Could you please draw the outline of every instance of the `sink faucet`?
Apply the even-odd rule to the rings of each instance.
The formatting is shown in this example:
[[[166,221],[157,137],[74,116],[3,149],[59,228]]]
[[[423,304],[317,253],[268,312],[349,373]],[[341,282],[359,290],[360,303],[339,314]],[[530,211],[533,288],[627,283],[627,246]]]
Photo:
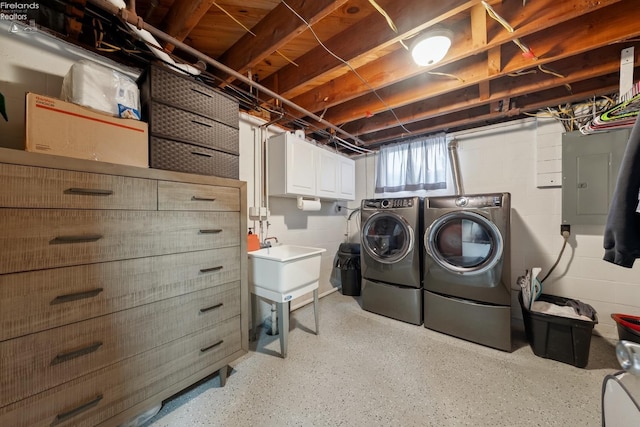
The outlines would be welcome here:
[[[263,244],[264,242],[265,247],[270,247],[272,246],[270,242],[268,242],[266,241],[274,239],[277,244],[278,242],[278,241],[277,237],[267,237],[266,239],[265,237]]]

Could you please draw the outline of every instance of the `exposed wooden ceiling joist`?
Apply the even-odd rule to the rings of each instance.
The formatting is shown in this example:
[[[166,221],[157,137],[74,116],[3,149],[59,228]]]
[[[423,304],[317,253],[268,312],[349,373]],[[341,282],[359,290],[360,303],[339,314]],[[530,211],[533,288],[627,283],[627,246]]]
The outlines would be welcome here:
[[[417,134],[465,128],[509,119],[536,108],[552,107],[586,97],[615,92],[619,72],[620,50],[635,46],[635,65],[640,67],[640,28],[636,18],[637,0],[539,0],[524,2],[520,0],[375,0],[398,29],[394,32],[384,16],[366,0],[137,0],[137,8],[150,24],[163,29],[185,43],[242,75],[252,72],[266,88],[288,100],[302,108],[287,108],[285,118],[278,123],[293,128],[304,126],[316,137],[327,129],[309,117],[318,117],[374,146]],[[415,66],[406,48],[414,36],[436,27],[446,27],[454,32],[453,45],[440,63],[425,67]],[[291,9],[308,21],[330,53],[324,49]],[[270,101],[252,93],[245,101],[265,106]],[[208,70],[240,89],[248,88],[215,70]],[[484,4],[489,5],[505,25],[490,16]],[[175,49],[173,54],[187,61],[193,58]],[[527,51],[525,56],[516,41]]]

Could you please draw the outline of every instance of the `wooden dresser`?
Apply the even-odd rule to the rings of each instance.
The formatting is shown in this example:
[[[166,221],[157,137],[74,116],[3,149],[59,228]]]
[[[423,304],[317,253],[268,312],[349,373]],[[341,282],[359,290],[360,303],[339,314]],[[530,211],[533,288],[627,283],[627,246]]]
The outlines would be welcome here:
[[[224,384],[228,364],[248,351],[248,302],[246,240],[246,184],[237,180],[101,163],[0,148],[0,426],[116,426],[154,406],[188,386],[218,371]]]

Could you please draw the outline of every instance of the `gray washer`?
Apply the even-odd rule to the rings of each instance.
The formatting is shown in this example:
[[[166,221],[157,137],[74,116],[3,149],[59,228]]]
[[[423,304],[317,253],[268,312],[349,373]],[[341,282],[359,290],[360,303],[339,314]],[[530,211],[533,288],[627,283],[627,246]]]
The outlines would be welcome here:
[[[488,194],[437,197],[424,199],[424,223],[426,228],[424,234],[424,323],[425,327],[468,340],[507,351],[511,350],[510,228],[510,193],[492,193]]]
[[[361,210],[361,235],[362,305],[363,309],[414,324],[422,325],[422,266],[421,199],[417,197],[377,199],[367,199],[362,201]]]

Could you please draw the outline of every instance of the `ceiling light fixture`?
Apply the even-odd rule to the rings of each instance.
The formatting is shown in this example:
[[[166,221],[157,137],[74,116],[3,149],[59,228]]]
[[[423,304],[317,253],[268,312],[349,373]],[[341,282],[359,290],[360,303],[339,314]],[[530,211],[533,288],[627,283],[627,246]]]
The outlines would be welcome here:
[[[411,50],[411,54],[417,65],[426,66],[435,64],[443,59],[447,53],[452,43],[453,34],[451,31],[444,29],[437,29],[418,36],[412,45]]]

